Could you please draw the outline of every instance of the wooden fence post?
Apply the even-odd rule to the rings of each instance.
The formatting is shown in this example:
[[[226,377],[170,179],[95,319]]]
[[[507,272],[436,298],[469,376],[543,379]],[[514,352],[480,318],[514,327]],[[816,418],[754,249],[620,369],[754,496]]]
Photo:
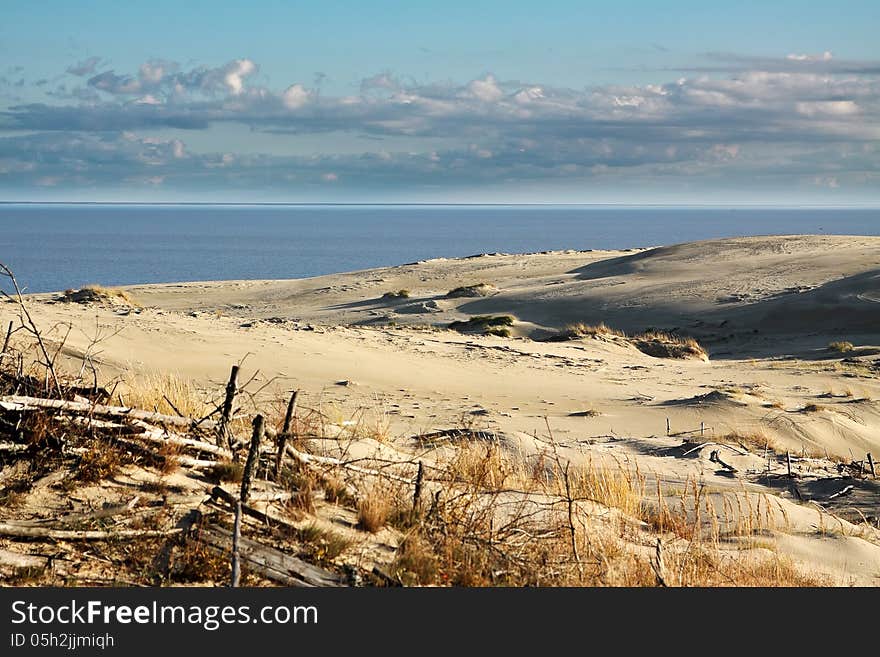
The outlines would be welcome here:
[[[873,459],[871,453],[867,453],[867,459],[872,477],[876,478],[875,467]]]
[[[289,437],[295,415],[297,402],[298,390],[294,390],[289,401],[282,430],[277,437],[276,454],[276,458],[274,472],[274,479],[277,481],[280,477],[286,443]]]
[[[413,497],[413,509],[412,507],[413,516],[417,516],[420,511],[424,472],[423,465],[421,459],[418,463],[418,470],[415,482],[415,485]]]
[[[232,416],[234,400],[237,390],[237,382],[239,370],[239,365],[232,365],[230,377],[226,387],[226,391],[224,403],[222,409],[221,419],[218,427],[217,446],[222,447],[225,438],[230,450],[232,447],[232,437],[228,429],[228,425]]]
[[[234,525],[232,539],[231,587],[235,588],[239,587],[240,581],[240,548],[242,505],[241,500],[236,500],[235,507]]]
[[[254,475],[259,457],[260,444],[263,436],[264,428],[264,419],[262,415],[257,415],[253,421],[253,431],[249,450],[243,472],[240,493],[240,499],[242,503],[246,503],[250,492],[251,481]]]

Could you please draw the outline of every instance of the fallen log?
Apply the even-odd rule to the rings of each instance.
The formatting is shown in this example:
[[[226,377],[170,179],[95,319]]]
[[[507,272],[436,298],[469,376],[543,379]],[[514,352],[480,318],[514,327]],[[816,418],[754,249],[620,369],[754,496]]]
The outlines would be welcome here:
[[[270,526],[282,526],[295,532],[299,528],[289,521],[266,511],[261,511],[250,505],[246,504],[241,504],[241,511],[246,515],[261,521]],[[234,511],[239,498],[228,491],[219,486],[215,486],[211,492],[211,498],[222,500],[230,505]],[[288,493],[288,500],[290,496]]]
[[[181,533],[181,529],[177,528],[165,530],[120,530],[112,531],[90,530],[65,530],[50,528],[17,526],[7,523],[0,523],[0,536],[25,539],[37,539],[79,541],[132,540],[146,538],[166,537]]]
[[[49,518],[40,518],[29,520],[8,520],[5,524],[18,527],[38,527],[43,526],[49,523],[62,524],[66,524],[108,518],[130,512],[135,508],[140,500],[140,496],[136,496],[125,504],[115,505],[89,512],[67,514],[62,516]]]
[[[343,585],[343,578],[335,573],[308,563],[300,559],[242,536],[239,540],[239,557],[242,565],[246,565],[249,569],[277,582],[294,587],[337,587]],[[187,540],[201,543],[222,554],[227,555],[231,553],[232,536],[228,530],[213,525],[203,526]]]
[[[162,425],[196,428],[198,421],[190,418],[163,414],[139,409],[124,407],[56,399],[48,399],[26,396],[11,395],[0,398],[0,409],[7,411],[15,411],[45,409],[62,411],[75,414],[105,417],[136,419]],[[209,429],[214,428],[216,423],[212,421],[203,421],[200,426]]]
[[[48,564],[49,560],[47,557],[41,556],[22,554],[4,549],[0,549],[0,567],[10,567],[19,569],[30,568],[45,568]]]

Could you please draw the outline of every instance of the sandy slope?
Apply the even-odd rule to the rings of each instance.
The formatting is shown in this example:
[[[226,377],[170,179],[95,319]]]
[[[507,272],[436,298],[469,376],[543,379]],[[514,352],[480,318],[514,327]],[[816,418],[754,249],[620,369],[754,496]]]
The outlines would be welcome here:
[[[713,491],[768,491],[795,521],[783,542],[786,551],[846,582],[878,583],[880,547],[860,536],[817,534],[815,508],[800,506],[797,495],[857,519],[854,509],[877,518],[878,483],[856,479],[854,493],[838,502],[828,497],[845,486],[831,461],[794,460],[804,477],[793,487],[761,474],[767,467],[779,473],[784,460],[749,444],[747,456],[726,449],[721,456],[738,471],[733,477],[709,458],[711,449],[683,450],[682,438],[709,440],[733,432],[764,435],[781,450],[851,460],[880,454],[880,353],[872,346],[880,343],[880,237],[797,236],[719,240],[636,251],[490,255],[454,260],[446,259],[295,281],[246,281],[129,287],[144,309],[139,312],[52,302],[52,294],[36,297],[32,312],[42,325],[72,324],[66,352],[74,356],[87,349],[96,332],[107,337],[93,350],[104,375],[132,375],[145,370],[169,370],[219,389],[232,363],[247,355],[244,369],[279,390],[302,389],[305,404],[332,410],[341,418],[386,424],[400,450],[412,449],[407,437],[426,431],[472,423],[505,433],[514,447],[530,453],[546,447],[548,422],[554,438],[573,460],[606,459],[632,463],[671,486],[698,479]],[[537,340],[575,321],[601,322],[630,331],[654,328],[678,329],[701,339],[711,352],[711,361],[657,359],[610,337],[551,343]],[[515,315],[514,338],[465,335],[438,328],[471,315],[503,313]],[[490,297],[446,299],[449,289],[481,282],[498,287]],[[851,340],[857,348],[844,356],[826,349],[829,340]],[[409,289],[409,299],[382,299],[386,291]],[[12,307],[6,306],[0,320],[8,320]]]

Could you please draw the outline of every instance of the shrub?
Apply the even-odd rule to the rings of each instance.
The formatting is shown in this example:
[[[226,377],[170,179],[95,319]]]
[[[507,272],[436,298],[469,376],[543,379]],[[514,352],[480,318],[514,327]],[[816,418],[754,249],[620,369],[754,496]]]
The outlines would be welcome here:
[[[391,299],[405,299],[410,297],[410,291],[406,289],[401,289],[396,291],[390,291],[383,294],[382,298]]]
[[[493,285],[483,282],[473,285],[457,287],[447,292],[446,297],[451,298],[484,297],[497,292],[497,288]]]
[[[512,326],[515,321],[513,317],[508,315],[494,316],[474,316],[464,321],[455,321],[449,324],[447,328],[465,333],[478,333],[495,335],[503,337],[510,337],[510,331],[507,327]]]
[[[846,353],[850,352],[854,350],[854,346],[852,342],[846,341],[836,341],[829,343],[828,348],[833,351],[840,353]]]

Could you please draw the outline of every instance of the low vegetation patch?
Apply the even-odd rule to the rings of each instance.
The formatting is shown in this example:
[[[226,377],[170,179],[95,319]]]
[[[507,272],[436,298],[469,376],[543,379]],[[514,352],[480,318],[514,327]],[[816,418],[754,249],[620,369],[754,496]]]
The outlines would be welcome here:
[[[449,324],[447,328],[464,333],[477,333],[487,335],[496,335],[502,337],[509,337],[511,333],[508,327],[512,326],[515,320],[512,316],[508,315],[495,316],[484,315],[480,316],[474,316],[464,321],[456,321]]]
[[[410,291],[406,289],[399,289],[401,290],[385,292],[382,296],[382,298],[389,299],[406,299],[411,296]]]
[[[60,298],[61,301],[67,303],[78,303],[87,305],[91,304],[136,307],[141,307],[129,293],[122,289],[106,287],[99,285],[88,285],[78,289],[69,289],[64,292]]]
[[[639,350],[648,355],[659,358],[668,358],[683,359],[694,358],[708,360],[708,353],[697,341],[689,337],[683,337],[670,333],[654,331],[637,335],[633,337],[634,344]]]
[[[661,358],[687,359],[692,358],[708,360],[708,353],[695,339],[670,332],[655,330],[650,330],[630,336],[624,332],[601,323],[595,325],[583,323],[575,323],[567,326],[559,333],[550,337],[546,341],[564,341],[588,338],[618,338],[626,340],[642,352],[652,357]]]
[[[846,341],[836,341],[829,343],[828,348],[832,351],[840,353],[848,353],[854,351],[854,346],[852,342]]]
[[[456,287],[446,294],[446,298],[486,297],[497,292],[497,288],[491,284],[483,282],[473,285]]]

